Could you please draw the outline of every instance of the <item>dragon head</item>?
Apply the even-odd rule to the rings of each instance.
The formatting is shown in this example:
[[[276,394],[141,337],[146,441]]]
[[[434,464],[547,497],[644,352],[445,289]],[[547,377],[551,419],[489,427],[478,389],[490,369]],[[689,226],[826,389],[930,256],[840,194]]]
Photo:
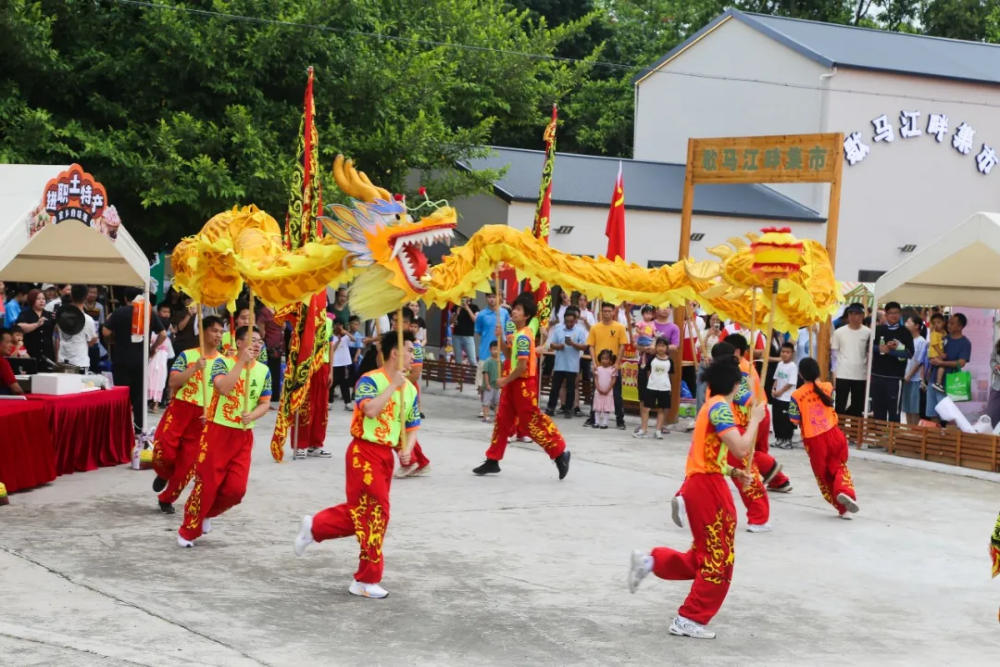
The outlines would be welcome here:
[[[345,261],[349,269],[361,269],[351,288],[352,310],[365,317],[374,317],[391,311],[425,293],[430,282],[430,269],[422,247],[437,242],[451,242],[456,221],[456,212],[451,206],[442,206],[415,222],[403,202],[394,199],[388,191],[373,184],[365,174],[356,170],[351,162],[339,154],[334,162],[333,173],[339,189],[352,198],[352,207],[337,205],[332,206],[334,217],[320,217],[326,231],[349,253]]]

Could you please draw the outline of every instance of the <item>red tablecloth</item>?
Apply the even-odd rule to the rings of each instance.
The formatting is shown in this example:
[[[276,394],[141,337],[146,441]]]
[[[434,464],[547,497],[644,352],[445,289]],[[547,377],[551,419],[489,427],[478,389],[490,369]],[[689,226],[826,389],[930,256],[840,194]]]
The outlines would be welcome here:
[[[60,396],[28,394],[29,402],[43,405],[51,430],[56,459],[56,468],[59,475],[130,462],[134,441],[134,435],[128,387],[117,387],[107,390],[100,390]]]
[[[54,480],[56,476],[56,459],[44,406],[38,403],[29,401],[3,400],[0,404],[0,482],[4,483],[8,492],[34,487]]]

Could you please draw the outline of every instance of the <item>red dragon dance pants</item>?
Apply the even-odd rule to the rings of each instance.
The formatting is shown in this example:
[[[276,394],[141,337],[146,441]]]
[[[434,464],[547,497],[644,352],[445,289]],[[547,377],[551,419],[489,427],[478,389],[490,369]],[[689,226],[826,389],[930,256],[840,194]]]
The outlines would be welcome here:
[[[565,442],[561,434],[551,419],[539,410],[536,378],[519,378],[502,387],[490,446],[486,452],[486,458],[499,461],[503,458],[509,439],[521,423],[526,429],[527,435],[543,448],[552,460],[562,454],[565,449]]]

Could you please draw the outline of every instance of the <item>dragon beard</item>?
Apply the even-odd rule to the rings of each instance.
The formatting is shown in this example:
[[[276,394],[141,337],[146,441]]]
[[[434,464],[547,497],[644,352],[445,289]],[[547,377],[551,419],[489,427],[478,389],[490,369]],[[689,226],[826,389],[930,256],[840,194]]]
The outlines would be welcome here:
[[[387,313],[395,311],[418,295],[400,289],[391,283],[395,275],[393,271],[380,264],[373,264],[359,272],[349,289],[349,301],[352,314],[356,314],[363,319],[375,319]]]

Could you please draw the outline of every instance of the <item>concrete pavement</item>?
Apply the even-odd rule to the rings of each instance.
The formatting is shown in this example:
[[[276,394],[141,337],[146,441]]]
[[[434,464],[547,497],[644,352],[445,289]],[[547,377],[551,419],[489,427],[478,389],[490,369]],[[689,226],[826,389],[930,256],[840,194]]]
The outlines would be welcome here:
[[[538,446],[511,444],[500,475],[477,478],[469,470],[482,460],[490,429],[474,419],[479,406],[470,392],[431,390],[423,400],[428,417],[419,437],[432,462],[431,476],[394,481],[384,584],[391,594],[385,601],[358,600],[345,592],[356,566],[357,544],[352,538],[312,545],[301,559],[290,547],[302,515],[342,501],[347,414],[335,403],[327,439],[335,458],[274,464],[267,448],[274,413],[258,425],[249,490],[244,502],[214,522],[215,530],[187,551],[174,545],[180,517],[157,512],[151,471],[135,472],[124,466],[62,477],[49,486],[11,496],[11,506],[0,508],[0,664],[146,665],[459,664],[831,664],[996,664],[1000,657],[1000,582],[990,580],[985,544],[1000,504],[998,483],[894,465],[870,453],[851,461],[862,510],[853,521],[841,521],[819,495],[802,449],[775,452],[796,486],[790,495],[772,495],[773,534],[747,534],[741,510],[734,579],[727,601],[711,625],[720,638],[705,642],[669,636],[666,629],[690,585],[648,577],[634,596],[624,586],[629,550],[664,545],[685,548],[691,536],[670,524],[668,500],[680,483],[689,439],[680,433],[661,441],[632,439],[627,431],[583,429],[580,420],[558,420],[573,453],[571,471],[563,482]]]

